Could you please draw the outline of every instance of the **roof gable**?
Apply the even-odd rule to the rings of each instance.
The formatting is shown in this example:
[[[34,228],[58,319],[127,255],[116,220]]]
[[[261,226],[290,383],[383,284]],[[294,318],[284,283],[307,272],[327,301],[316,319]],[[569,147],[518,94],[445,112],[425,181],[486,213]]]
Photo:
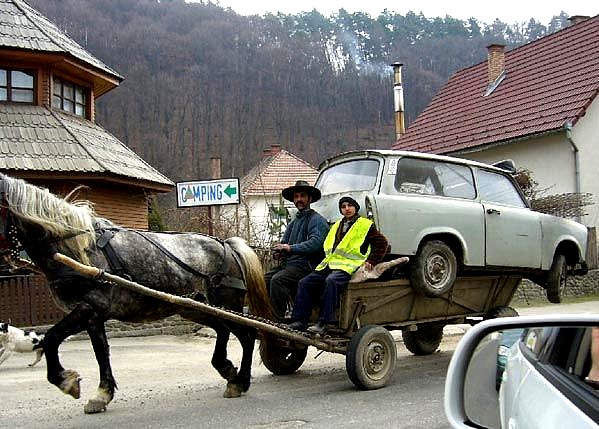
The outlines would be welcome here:
[[[0,104],[0,169],[18,171],[48,171],[84,174],[99,174],[105,177],[113,176],[137,179],[159,189],[168,190],[174,186],[173,182],[153,168],[115,137],[101,127],[91,122],[67,113],[51,110],[45,107],[14,103]]]
[[[53,23],[22,0],[0,0],[0,47],[16,48],[34,51],[68,54],[122,81],[122,76],[95,57],[66,35]]]
[[[505,53],[505,78],[488,96],[484,96],[487,88],[487,61],[455,73],[401,138],[393,145],[392,149],[413,150],[443,154],[457,152],[493,143],[511,140],[562,129],[567,123],[575,124],[579,118],[583,116],[599,90],[599,15]]]
[[[304,180],[313,185],[318,175],[318,171],[308,163],[296,156],[284,150],[277,151],[271,151],[271,155],[264,156],[259,164],[250,171],[242,180],[241,186],[243,195],[278,195],[283,189],[295,184],[297,180]]]

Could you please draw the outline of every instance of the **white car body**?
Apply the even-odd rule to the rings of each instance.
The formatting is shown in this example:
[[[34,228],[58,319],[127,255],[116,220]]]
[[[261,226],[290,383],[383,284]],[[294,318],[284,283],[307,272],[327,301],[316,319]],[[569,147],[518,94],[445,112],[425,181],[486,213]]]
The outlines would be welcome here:
[[[586,273],[587,227],[571,220],[532,211],[510,172],[490,165],[458,158],[412,152],[384,150],[365,150],[345,153],[329,159],[321,164],[319,177],[315,185],[321,190],[323,197],[312,207],[332,222],[339,218],[338,201],[341,196],[349,194],[361,204],[361,214],[372,218],[381,232],[388,238],[393,256],[414,256],[424,241],[438,239],[447,243],[456,255],[460,267],[471,270],[489,270],[518,272],[532,277],[546,274],[550,270],[556,254],[561,253],[566,257],[569,272]]]

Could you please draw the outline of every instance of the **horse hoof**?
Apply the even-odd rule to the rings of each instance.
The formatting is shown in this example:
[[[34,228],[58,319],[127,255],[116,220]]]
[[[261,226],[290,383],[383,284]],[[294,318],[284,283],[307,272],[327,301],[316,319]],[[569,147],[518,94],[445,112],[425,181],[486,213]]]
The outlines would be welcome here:
[[[242,393],[242,389],[238,384],[228,383],[225,391],[223,395],[224,398],[235,398],[240,397]]]
[[[61,382],[59,387],[62,392],[71,396],[76,399],[80,399],[80,382],[81,378],[77,372],[72,370],[66,370],[63,374],[63,381]]]
[[[96,400],[90,399],[86,405],[84,407],[84,413],[87,414],[93,414],[102,412],[106,411],[107,403],[101,400]]]

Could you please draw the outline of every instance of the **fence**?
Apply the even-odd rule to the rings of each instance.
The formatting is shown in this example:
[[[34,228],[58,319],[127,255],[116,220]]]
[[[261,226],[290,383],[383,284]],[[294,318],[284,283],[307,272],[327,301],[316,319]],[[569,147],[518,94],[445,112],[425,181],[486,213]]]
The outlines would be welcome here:
[[[57,307],[50,293],[45,277],[40,275],[24,275],[20,276],[0,277],[0,320],[4,322],[10,321],[13,326],[35,326],[55,323],[64,317],[64,312]]]

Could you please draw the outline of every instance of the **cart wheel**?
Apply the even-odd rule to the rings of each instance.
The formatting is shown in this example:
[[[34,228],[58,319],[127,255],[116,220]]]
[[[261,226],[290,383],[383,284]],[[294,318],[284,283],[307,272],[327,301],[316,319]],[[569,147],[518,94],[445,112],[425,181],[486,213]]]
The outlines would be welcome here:
[[[289,375],[294,373],[302,366],[307,354],[308,346],[296,343],[295,347],[291,347],[283,345],[274,337],[261,340],[260,347],[260,355],[263,363],[268,370],[275,375]]]
[[[561,303],[566,285],[567,281],[567,262],[565,256],[561,254],[556,254],[554,258],[551,268],[548,274],[546,285],[546,291],[549,302],[554,303]]]
[[[519,315],[517,311],[513,308],[509,306],[499,306],[492,309],[484,316],[484,320],[494,319],[498,318],[507,317],[518,317]]]
[[[443,334],[443,329],[444,325],[440,324],[431,324],[427,325],[419,325],[417,331],[411,331],[407,329],[402,329],[402,338],[407,349],[412,353],[416,355],[428,355],[434,353],[438,348],[442,340]]]
[[[420,247],[415,257],[415,260],[411,268],[411,283],[415,290],[429,297],[438,297],[445,293],[451,289],[455,281],[457,273],[457,260],[455,255],[451,248],[443,242],[438,240],[433,240],[425,243]]]
[[[371,390],[381,388],[388,382],[392,375],[395,367],[397,356],[397,352],[394,340],[389,331],[383,327],[375,325],[368,325],[359,329],[351,339],[346,354],[346,370],[351,381],[359,388],[365,390]]]

